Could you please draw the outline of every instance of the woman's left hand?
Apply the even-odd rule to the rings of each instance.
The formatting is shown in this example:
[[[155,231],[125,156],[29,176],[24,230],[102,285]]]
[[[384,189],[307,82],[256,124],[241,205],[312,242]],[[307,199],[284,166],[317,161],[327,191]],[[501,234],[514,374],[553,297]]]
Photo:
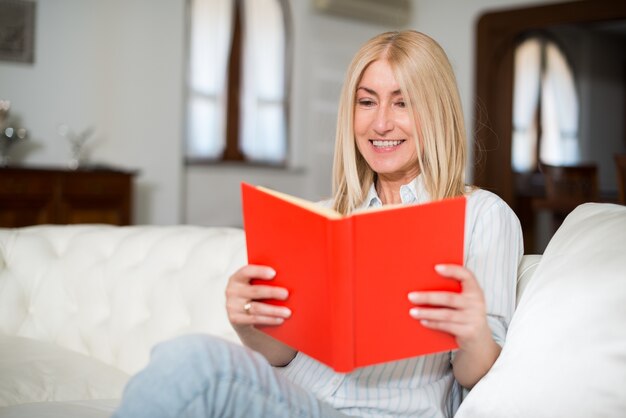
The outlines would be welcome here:
[[[491,339],[491,332],[487,322],[485,300],[482,290],[472,272],[463,266],[447,264],[434,267],[436,271],[441,275],[460,282],[462,289],[460,293],[440,291],[412,292],[408,295],[409,301],[420,306],[411,308],[410,315],[421,322],[425,327],[443,331],[454,335],[461,350],[465,350],[480,347],[486,340]]]

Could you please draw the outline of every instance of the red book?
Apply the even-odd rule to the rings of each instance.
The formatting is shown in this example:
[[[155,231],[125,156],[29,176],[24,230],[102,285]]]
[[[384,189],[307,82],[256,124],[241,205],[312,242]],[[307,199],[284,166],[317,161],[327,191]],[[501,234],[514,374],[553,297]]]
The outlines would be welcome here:
[[[267,301],[291,308],[292,314],[282,325],[258,327],[265,333],[341,372],[349,372],[358,367],[427,354],[457,349],[454,337],[447,333],[427,329],[409,315],[409,310],[413,305],[406,299],[410,291],[433,290],[460,292],[461,288],[458,281],[440,276],[434,269],[435,264],[449,263],[462,265],[466,200],[462,197],[418,205],[396,205],[360,212],[346,216],[308,201],[260,187],[242,183],[243,214],[249,264],[268,265],[276,270],[275,279],[254,281],[288,288],[290,297],[285,301]]]

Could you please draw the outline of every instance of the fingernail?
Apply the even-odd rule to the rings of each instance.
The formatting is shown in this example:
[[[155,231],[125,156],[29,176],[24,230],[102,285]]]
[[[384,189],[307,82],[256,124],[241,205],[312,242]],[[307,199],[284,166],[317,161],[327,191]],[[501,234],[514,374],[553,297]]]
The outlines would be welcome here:
[[[291,316],[291,310],[285,307],[286,308],[281,309],[282,313],[285,318],[287,318]]]
[[[439,273],[445,273],[446,269],[446,266],[442,264],[435,265],[435,270]]]
[[[417,302],[419,298],[419,293],[417,292],[410,292],[408,295],[409,302],[410,301],[414,303],[418,303]]]
[[[266,271],[267,276],[265,277],[271,278],[275,277],[276,273],[276,271],[274,269],[268,268]]]
[[[412,316],[414,318],[418,318],[419,316],[419,309],[417,308],[411,308],[409,314],[410,312],[410,316]]]
[[[275,318],[275,322],[278,324],[280,324],[284,322],[284,319],[282,318]]]
[[[278,298],[281,299],[287,299],[288,295],[288,291],[285,289],[279,289],[278,292],[279,290]]]

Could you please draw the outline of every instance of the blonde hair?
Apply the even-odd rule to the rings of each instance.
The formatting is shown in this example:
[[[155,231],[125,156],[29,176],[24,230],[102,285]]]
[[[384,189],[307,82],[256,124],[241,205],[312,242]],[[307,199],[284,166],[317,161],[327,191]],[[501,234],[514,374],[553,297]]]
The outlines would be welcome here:
[[[420,172],[427,191],[433,200],[463,195],[465,188],[466,137],[462,110],[455,76],[446,54],[436,41],[424,34],[414,31],[407,31],[383,33],[371,39],[357,52],[348,69],[339,104],[333,173],[333,187],[334,209],[344,214],[350,213],[361,204],[375,179],[375,174],[357,149],[354,132],[354,113],[356,97],[356,90],[364,72],[373,61],[386,60],[392,69],[406,104],[411,111]]]

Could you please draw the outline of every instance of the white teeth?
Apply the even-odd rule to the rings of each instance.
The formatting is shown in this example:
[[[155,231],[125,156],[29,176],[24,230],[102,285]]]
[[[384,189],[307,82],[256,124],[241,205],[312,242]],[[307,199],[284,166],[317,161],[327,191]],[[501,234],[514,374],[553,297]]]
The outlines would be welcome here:
[[[404,141],[398,140],[373,140],[372,142],[375,147],[391,147],[396,146],[402,143]]]

